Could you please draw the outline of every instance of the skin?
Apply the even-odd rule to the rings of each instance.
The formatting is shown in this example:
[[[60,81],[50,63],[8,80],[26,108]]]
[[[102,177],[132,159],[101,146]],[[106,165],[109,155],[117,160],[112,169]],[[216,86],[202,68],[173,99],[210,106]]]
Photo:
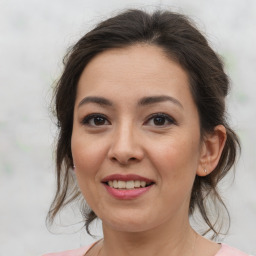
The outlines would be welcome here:
[[[197,235],[190,226],[188,214],[189,203],[192,186],[196,175],[207,175],[214,169],[218,162],[226,139],[225,128],[220,125],[215,128],[215,132],[206,136],[201,141],[198,112],[190,91],[188,77],[185,71],[176,63],[165,56],[161,48],[147,45],[137,45],[125,48],[108,50],[94,57],[85,68],[79,80],[74,111],[73,130],[71,144],[76,176],[81,191],[88,204],[102,221],[104,237],[104,241],[100,242],[89,251],[87,255],[149,255],[191,255],[195,253],[200,256],[214,255],[218,250],[220,246]],[[112,174],[137,174],[156,182],[148,192],[137,198],[130,200],[120,200],[111,196],[101,182],[103,178]],[[139,104],[144,97],[167,96],[172,99],[148,104]],[[102,97],[112,104],[95,103],[84,99],[89,97]],[[206,174],[203,169],[208,169]],[[91,114],[95,115],[88,119]]]

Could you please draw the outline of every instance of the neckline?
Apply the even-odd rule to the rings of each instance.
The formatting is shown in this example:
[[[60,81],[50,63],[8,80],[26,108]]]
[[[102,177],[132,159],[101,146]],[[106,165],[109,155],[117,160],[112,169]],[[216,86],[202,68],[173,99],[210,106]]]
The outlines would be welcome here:
[[[222,251],[223,251],[224,245],[223,243],[219,243],[221,246],[217,252],[214,256],[219,256]]]
[[[89,251],[97,244],[103,240],[103,238],[101,239],[97,241],[96,241],[90,245],[90,246],[86,248],[86,250],[82,256],[86,256]]]
[[[97,241],[96,241],[89,246],[90,247],[86,247],[86,250],[84,254],[82,255],[85,256],[86,256],[89,251],[97,244],[101,241],[103,240],[103,238],[101,239]],[[226,245],[227,244],[219,243],[221,246],[220,248],[214,256],[219,256],[222,252],[223,250]]]

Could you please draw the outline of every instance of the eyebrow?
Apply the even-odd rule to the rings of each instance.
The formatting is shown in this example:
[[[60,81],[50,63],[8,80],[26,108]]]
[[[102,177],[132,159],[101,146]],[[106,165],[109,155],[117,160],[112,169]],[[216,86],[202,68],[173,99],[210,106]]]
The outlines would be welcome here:
[[[84,97],[86,98],[82,99],[78,105],[78,107],[80,107],[85,104],[91,103],[95,103],[99,105],[106,106],[111,106],[113,105],[112,102],[107,99],[102,97],[90,96],[88,97]]]
[[[183,109],[183,105],[176,99],[172,97],[164,95],[160,95],[162,96],[151,96],[142,98],[139,102],[139,105],[143,105],[142,106],[158,103],[168,101],[170,101],[178,106]]]
[[[161,96],[153,96],[143,97],[143,98],[139,100],[138,105],[140,106],[144,106],[162,102],[170,101],[178,106],[183,109],[183,105],[176,99],[172,97],[164,95],[159,95]],[[94,103],[103,106],[113,106],[113,103],[109,100],[103,97],[92,96],[88,96],[81,100],[79,104],[78,103],[78,108],[85,104],[92,103]]]

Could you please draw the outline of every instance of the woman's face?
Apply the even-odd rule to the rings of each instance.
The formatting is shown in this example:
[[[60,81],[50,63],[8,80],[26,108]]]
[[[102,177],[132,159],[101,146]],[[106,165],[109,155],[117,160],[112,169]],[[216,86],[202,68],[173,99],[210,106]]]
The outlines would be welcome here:
[[[193,183],[197,170],[201,168],[200,163],[200,132],[198,112],[189,89],[189,83],[187,74],[180,66],[166,57],[161,49],[155,46],[137,45],[126,48],[108,50],[93,58],[84,70],[79,80],[74,112],[72,140],[72,152],[78,184],[83,195],[89,205],[106,226],[117,230],[133,232],[143,231],[180,220],[188,219],[188,210],[191,191]]]

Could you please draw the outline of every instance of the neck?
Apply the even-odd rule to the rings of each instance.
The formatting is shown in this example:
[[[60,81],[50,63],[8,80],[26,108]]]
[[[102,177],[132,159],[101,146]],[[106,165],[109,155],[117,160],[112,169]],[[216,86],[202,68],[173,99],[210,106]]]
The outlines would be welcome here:
[[[169,224],[165,223],[164,224],[146,231],[138,232],[127,232],[115,230],[103,224],[104,241],[103,242],[101,255],[108,256],[116,256],[145,255],[149,256],[162,255],[175,256],[180,255],[189,256],[193,256],[193,252],[196,238],[196,234],[189,224],[188,220],[186,221],[182,220],[184,221],[180,223]]]

